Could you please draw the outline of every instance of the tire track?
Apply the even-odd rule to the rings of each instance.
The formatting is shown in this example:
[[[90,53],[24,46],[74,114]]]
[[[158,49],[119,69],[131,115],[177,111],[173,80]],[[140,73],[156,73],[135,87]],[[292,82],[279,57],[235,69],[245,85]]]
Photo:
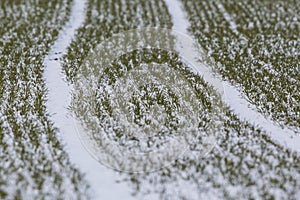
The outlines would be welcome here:
[[[227,105],[229,105],[233,112],[237,114],[241,120],[245,120],[252,124],[254,124],[266,131],[268,135],[277,143],[296,152],[300,153],[300,135],[295,133],[291,130],[286,127],[283,127],[277,124],[269,118],[258,112],[257,108],[249,102],[244,94],[240,92],[238,87],[233,86],[229,81],[222,81],[220,77],[215,75],[211,67],[206,64],[202,63],[200,64],[197,59],[204,56],[199,54],[203,54],[203,52],[197,52],[191,49],[187,55],[193,60],[194,66],[198,67],[197,71],[204,74],[203,79],[216,88],[216,83],[222,82],[224,89],[225,93],[224,100]],[[183,33],[188,34],[188,28],[191,26],[187,19],[186,14],[183,10],[181,3],[177,0],[165,0],[169,8],[169,11],[173,18],[174,29]],[[236,32],[236,25],[233,22],[231,25],[233,32]],[[225,18],[230,21],[230,18],[226,17]],[[225,9],[223,6],[221,10]],[[187,53],[181,52],[185,54]]]
[[[116,182],[119,177],[117,173],[103,166],[90,156],[90,155],[84,147],[79,139],[75,125],[77,122],[68,109],[71,101],[71,92],[73,87],[64,80],[65,76],[63,72],[61,60],[63,55],[67,52],[67,50],[73,39],[78,28],[84,23],[86,12],[85,12],[87,0],[74,0],[69,20],[63,29],[59,33],[58,38],[51,48],[50,53],[46,56],[44,64],[46,66],[44,76],[46,80],[46,85],[48,89],[48,98],[47,105],[48,111],[52,114],[51,118],[57,128],[59,128],[61,142],[65,144],[66,150],[70,157],[71,162],[75,164],[86,175],[85,177],[88,181],[92,190],[92,199],[132,199],[132,198],[125,184],[116,184]]]

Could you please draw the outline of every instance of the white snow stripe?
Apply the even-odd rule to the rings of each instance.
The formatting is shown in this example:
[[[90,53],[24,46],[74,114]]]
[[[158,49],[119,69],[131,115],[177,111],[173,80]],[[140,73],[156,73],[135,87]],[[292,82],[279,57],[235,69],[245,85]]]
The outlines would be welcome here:
[[[124,183],[116,183],[119,177],[119,175],[114,171],[103,166],[90,155],[86,150],[79,139],[74,123],[75,119],[71,115],[67,108],[70,104],[71,100],[71,96],[72,86],[63,80],[65,76],[63,73],[62,65],[59,61],[66,52],[74,37],[77,29],[84,23],[86,13],[85,11],[87,0],[74,0],[69,20],[63,29],[59,33],[58,38],[52,47],[49,53],[44,60],[45,70],[44,74],[46,85],[48,89],[48,96],[47,107],[48,111],[51,115],[51,119],[54,123],[55,126],[59,128],[61,142],[65,144],[66,150],[69,155],[71,162],[75,164],[86,176],[85,176],[91,187],[93,199],[132,199],[129,187]]]
[[[223,99],[226,103],[241,120],[245,120],[265,130],[272,140],[286,148],[288,148],[293,151],[300,153],[300,135],[295,133],[291,130],[286,127],[282,127],[278,125],[273,121],[265,117],[259,112],[258,112],[256,107],[248,102],[243,94],[234,86],[227,81],[223,81],[212,72],[212,67],[207,66],[198,62],[194,60],[189,60],[199,69],[195,69],[202,73],[205,72],[203,77],[205,81],[206,81],[215,87],[216,82],[222,82],[224,89],[226,98]],[[177,31],[188,35],[192,37],[188,32],[188,28],[191,26],[186,16],[188,15],[183,11],[182,5],[183,6],[179,0],[165,0],[166,4],[168,5],[169,11],[172,16],[174,27],[173,25],[173,29]],[[197,56],[201,55],[201,52],[194,52],[193,53],[194,49],[188,49],[190,57],[195,59]],[[234,29],[235,25],[233,23],[231,28]]]

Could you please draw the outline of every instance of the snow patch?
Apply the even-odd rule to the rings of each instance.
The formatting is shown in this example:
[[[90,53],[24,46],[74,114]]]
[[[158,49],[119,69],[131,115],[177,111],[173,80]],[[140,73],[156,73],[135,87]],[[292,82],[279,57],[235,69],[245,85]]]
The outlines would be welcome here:
[[[44,74],[46,85],[48,89],[48,96],[47,107],[48,111],[51,115],[51,119],[59,130],[61,142],[65,144],[66,150],[69,155],[71,162],[75,164],[85,176],[91,187],[93,199],[132,199],[129,187],[124,183],[117,183],[118,180],[121,179],[120,175],[116,172],[103,166],[88,153],[82,144],[78,136],[74,123],[75,120],[68,109],[71,101],[71,97],[72,85],[69,85],[64,79],[65,76],[62,70],[62,65],[59,60],[61,60],[63,54],[67,52],[67,49],[75,35],[76,31],[84,22],[86,13],[85,14],[86,0],[74,0],[71,11],[70,18],[66,25],[60,32],[58,38],[52,47],[49,53],[44,60],[45,70]]]
[[[220,77],[212,71],[212,67],[207,65],[203,63],[199,63],[197,59],[202,52],[196,52],[194,47],[190,49],[186,49],[187,53],[186,52],[183,54],[189,55],[189,62],[193,63],[193,66],[196,66],[196,70],[202,74],[205,81],[206,81],[213,86],[219,91],[220,87],[220,81],[223,86],[225,94],[225,98],[222,100],[228,105],[229,105],[233,112],[237,114],[241,120],[245,120],[252,124],[256,125],[266,131],[267,133],[273,141],[283,146],[299,153],[300,153],[300,134],[297,134],[293,131],[285,127],[280,126],[270,119],[265,117],[264,115],[257,111],[256,107],[247,101],[245,95],[240,92],[238,88],[234,86],[230,83],[226,81],[222,81]],[[165,0],[166,4],[167,4],[174,23],[173,29],[180,32],[191,36],[188,32],[188,28],[190,27],[190,23],[188,21],[186,13],[184,13],[181,2],[178,0]],[[226,19],[230,23],[231,29],[235,32],[237,31],[235,22],[232,20],[227,12],[225,12],[225,8],[219,3],[219,9],[223,10]]]

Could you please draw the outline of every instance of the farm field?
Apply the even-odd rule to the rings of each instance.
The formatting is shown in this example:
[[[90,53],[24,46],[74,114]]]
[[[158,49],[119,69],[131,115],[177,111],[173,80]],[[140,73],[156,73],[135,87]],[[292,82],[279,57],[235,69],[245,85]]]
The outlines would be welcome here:
[[[200,73],[191,68],[189,61],[184,60],[176,50],[176,35],[166,30],[175,28],[174,13],[164,0],[100,0],[86,0],[84,22],[75,32],[73,38],[66,51],[57,53],[61,59],[57,59],[66,84],[71,86],[71,102],[67,109],[84,129],[80,136],[90,138],[101,148],[101,155],[91,151],[91,158],[81,158],[82,162],[94,158],[108,168],[102,171],[95,169],[92,173],[105,173],[110,170],[119,178],[115,185],[121,184],[130,191],[130,199],[300,199],[300,153],[278,143],[261,127],[254,123],[240,118],[222,99],[216,88],[209,84]],[[61,128],[53,122],[46,103],[49,95],[44,69],[51,70],[51,65],[44,65],[44,59],[70,18],[71,12],[76,1],[64,0],[60,1],[5,1],[0,3],[0,190],[0,199],[104,199],[92,193],[100,187],[89,180],[90,176],[69,155],[64,144]],[[204,62],[217,74],[234,85],[260,113],[280,127],[284,127],[292,131],[295,135],[299,134],[300,115],[299,100],[300,79],[299,74],[299,3],[295,1],[216,1],[176,0],[187,17],[186,21],[189,25],[189,33],[203,49],[205,53],[199,62]],[[181,155],[170,160],[170,164],[157,167],[151,157],[140,161],[137,168],[135,157],[126,157],[127,152],[155,152],[176,136],[188,140],[189,145]],[[110,60],[110,54],[116,47],[107,45],[114,37],[121,50],[125,43],[128,51]],[[204,155],[205,137],[212,135],[218,137],[212,149]],[[151,48],[135,48],[136,37],[145,46],[152,44]],[[149,27],[156,27],[160,32],[154,34]],[[110,144],[105,146],[103,137],[109,139]],[[120,151],[113,146],[120,146],[124,152]],[[106,182],[105,178],[96,181]]]
[[[71,163],[60,142],[57,137],[57,130],[55,126],[49,119],[45,104],[47,100],[47,89],[44,82],[43,73],[44,68],[43,63],[43,59],[52,44],[55,40],[60,30],[68,18],[71,1],[53,1],[49,2],[41,1],[1,1],[0,5],[0,25],[1,23],[0,37],[0,131],[0,199],[46,199],[83,198],[87,197],[88,184],[84,179],[82,174]]]
[[[229,80],[238,85],[247,96],[248,100],[257,107],[258,110],[279,124],[287,126],[299,133],[300,116],[299,103],[300,95],[299,90],[300,86],[299,75],[299,33],[299,2],[295,1],[238,1],[234,0],[228,1],[195,1],[183,0],[184,7],[188,14],[191,25],[190,30],[197,39],[199,43],[216,62],[216,69],[224,78]]]

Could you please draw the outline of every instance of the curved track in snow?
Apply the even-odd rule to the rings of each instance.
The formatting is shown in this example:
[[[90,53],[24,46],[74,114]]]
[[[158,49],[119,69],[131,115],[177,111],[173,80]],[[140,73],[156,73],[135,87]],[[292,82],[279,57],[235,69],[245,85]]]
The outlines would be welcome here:
[[[60,32],[57,40],[52,47],[50,52],[46,57],[44,62],[45,66],[45,78],[48,89],[48,99],[47,106],[48,110],[52,115],[51,119],[58,128],[61,135],[61,140],[65,143],[66,149],[70,157],[71,161],[77,165],[81,171],[85,173],[94,193],[94,199],[132,199],[128,186],[125,183],[115,184],[119,177],[117,173],[110,169],[108,169],[92,158],[81,143],[75,129],[74,123],[74,119],[68,110],[71,99],[71,95],[72,87],[64,79],[61,63],[59,61],[67,49],[76,33],[76,30],[84,23],[85,15],[85,7],[86,1],[78,0],[74,1],[69,21]],[[238,90],[238,89],[227,82],[224,82],[212,72],[209,66],[197,64],[195,70],[202,72],[205,71],[203,79],[213,85],[218,82],[222,82],[224,88],[225,96],[224,100],[239,117],[240,119],[245,120],[260,127],[267,132],[272,139],[283,146],[299,153],[300,153],[300,135],[297,135],[292,131],[286,128],[282,128],[274,123],[272,120],[266,118],[256,110],[255,106],[250,104]],[[174,24],[173,29],[184,34],[188,34],[189,23],[178,0],[165,0],[172,15]],[[189,49],[191,62],[197,62],[196,58],[199,53]]]
[[[267,118],[257,111],[256,107],[248,102],[243,94],[233,85],[226,81],[222,81],[221,78],[214,74],[209,66],[202,64],[197,61],[198,56],[200,52],[196,52],[191,49],[189,53],[190,57],[197,67],[197,71],[201,72],[205,71],[203,78],[209,83],[214,86],[218,83],[222,82],[224,89],[225,93],[223,101],[226,103],[241,120],[245,120],[252,124],[256,125],[266,131],[269,136],[277,143],[296,152],[300,153],[300,135],[295,133],[291,130],[285,127],[281,127],[271,120]],[[169,8],[169,12],[172,14],[174,24],[173,29],[175,30],[191,36],[188,32],[189,24],[186,13],[184,13],[180,0],[165,0]]]
[[[132,199],[129,189],[125,183],[116,184],[116,182],[120,177],[116,172],[103,166],[90,155],[86,150],[79,139],[75,125],[76,121],[68,109],[71,101],[71,96],[72,86],[67,83],[64,79],[65,75],[63,74],[62,65],[60,61],[63,55],[66,53],[67,49],[75,35],[77,29],[84,23],[86,12],[85,14],[85,9],[87,1],[85,0],[74,0],[69,20],[63,29],[59,33],[58,38],[52,47],[44,62],[45,67],[45,71],[44,75],[47,88],[48,88],[48,95],[47,108],[50,114],[55,127],[59,129],[61,139],[64,144],[72,162],[85,174],[93,193],[92,195],[93,199]]]

